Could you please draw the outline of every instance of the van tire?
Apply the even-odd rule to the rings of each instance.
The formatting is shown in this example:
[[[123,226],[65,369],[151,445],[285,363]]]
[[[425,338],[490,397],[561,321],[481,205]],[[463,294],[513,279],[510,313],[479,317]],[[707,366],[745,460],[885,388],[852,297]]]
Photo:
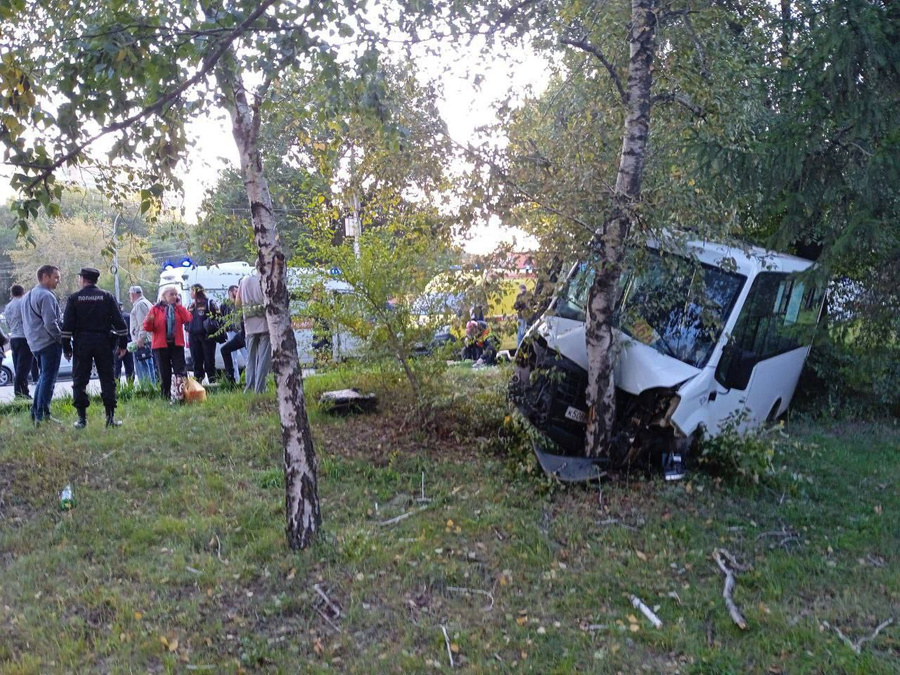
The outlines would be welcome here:
[[[777,398],[769,412],[766,418],[764,426],[769,427],[774,426],[778,420],[780,416],[779,411],[781,407],[782,402],[781,398]]]

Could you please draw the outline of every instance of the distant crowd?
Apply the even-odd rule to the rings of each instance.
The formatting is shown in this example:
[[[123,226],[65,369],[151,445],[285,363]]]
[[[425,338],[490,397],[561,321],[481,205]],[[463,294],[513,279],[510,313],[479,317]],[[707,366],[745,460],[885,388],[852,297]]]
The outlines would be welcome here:
[[[46,264],[37,271],[37,284],[27,292],[23,286],[13,284],[4,314],[10,333],[0,332],[0,364],[8,343],[15,371],[14,396],[32,400],[31,417],[37,425],[52,419],[49,408],[63,355],[72,362],[73,402],[77,413],[76,428],[86,427],[89,402],[86,387],[94,371],[99,379],[108,428],[122,424],[116,418],[116,385],[124,368],[127,381],[159,386],[163,399],[181,400],[188,372],[185,350],[189,350],[194,378],[215,384],[219,378],[215,360],[217,345],[221,345],[224,381],[235,387],[242,376],[234,355],[239,352],[244,356],[245,391],[264,392],[271,363],[271,348],[260,276],[246,276],[228,290],[228,297],[219,306],[198,283],[190,288],[191,303],[184,308],[178,288],[166,286],[155,304],[145,297],[141,286],[131,286],[128,293],[133,308],[128,314],[112,294],[98,287],[99,270],[87,266],[78,273],[81,289],[68,297],[63,315],[55,291],[61,278],[58,267]],[[28,376],[36,383],[33,394],[29,391]]]

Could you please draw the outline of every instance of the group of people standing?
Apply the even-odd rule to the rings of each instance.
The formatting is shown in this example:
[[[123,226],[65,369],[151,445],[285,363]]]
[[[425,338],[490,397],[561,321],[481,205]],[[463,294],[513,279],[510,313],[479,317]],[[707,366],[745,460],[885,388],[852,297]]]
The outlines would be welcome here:
[[[32,398],[31,417],[37,425],[51,419],[50,406],[62,355],[73,361],[73,402],[78,416],[74,427],[85,428],[90,401],[86,389],[94,368],[99,378],[107,428],[122,424],[115,418],[116,384],[123,364],[129,374],[129,361],[139,382],[159,385],[163,398],[170,399],[187,373],[185,349],[190,349],[195,379],[217,382],[215,356],[217,344],[221,344],[226,380],[234,385],[239,377],[233,354],[247,346],[246,391],[264,392],[271,363],[271,351],[260,276],[246,276],[239,285],[228,288],[228,299],[219,307],[200,285],[191,286],[191,304],[184,308],[178,288],[164,288],[156,305],[145,298],[141,286],[132,286],[128,293],[133,307],[127,316],[112,294],[97,287],[100,271],[87,266],[79,271],[80,290],[70,295],[61,320],[59,301],[54,292],[61,278],[58,267],[46,264],[37,271],[37,283],[27,294],[20,284],[10,288],[11,300],[5,310],[16,375],[14,386],[15,396]],[[33,398],[26,381],[34,361],[38,370]],[[7,338],[0,332],[0,358]]]

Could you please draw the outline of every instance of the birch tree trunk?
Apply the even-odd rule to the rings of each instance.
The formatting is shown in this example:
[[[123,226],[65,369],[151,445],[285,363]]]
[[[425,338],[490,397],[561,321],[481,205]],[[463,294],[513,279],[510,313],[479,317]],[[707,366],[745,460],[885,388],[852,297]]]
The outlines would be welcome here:
[[[273,370],[276,383],[276,393],[281,423],[286,499],[286,532],[289,545],[294,550],[306,548],[312,541],[321,523],[321,516],[317,488],[317,464],[305,404],[302,376],[291,320],[285,256],[278,241],[277,230],[268,183],[263,171],[261,155],[258,144],[260,113],[258,100],[251,106],[233,51],[229,53],[216,70],[216,77],[232,122],[232,132],[240,154],[241,170],[249,201],[255,240],[258,250],[257,267],[262,279],[267,323],[271,341]]]
[[[655,54],[658,0],[632,0],[632,14],[627,89],[627,111],[612,209],[609,216],[595,236],[593,250],[597,270],[588,296],[585,332],[588,358],[588,384],[587,393],[588,415],[585,449],[586,456],[597,456],[608,451],[616,414],[614,374],[614,338],[611,321],[626,242],[634,220],[633,208],[640,198],[651,116],[652,63]]]

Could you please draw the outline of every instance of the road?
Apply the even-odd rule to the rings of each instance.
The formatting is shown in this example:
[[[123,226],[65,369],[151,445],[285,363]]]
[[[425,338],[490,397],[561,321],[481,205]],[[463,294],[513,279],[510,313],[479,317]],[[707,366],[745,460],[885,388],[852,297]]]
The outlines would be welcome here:
[[[72,382],[69,378],[64,380],[60,380],[56,383],[54,393],[54,398],[57,398],[72,395]],[[0,405],[8,403],[14,400],[13,385],[0,387]],[[93,379],[88,383],[88,394],[100,394],[100,389],[99,380]],[[304,378],[312,376],[316,374],[315,368],[302,368]],[[34,385],[30,383],[29,390],[33,393],[34,389]],[[123,375],[121,381],[124,385],[125,379]]]
[[[57,398],[72,395],[72,380],[61,380],[56,383],[54,394],[54,398]],[[0,387],[0,404],[10,403],[14,398],[13,385]],[[91,394],[100,394],[99,380],[90,380],[87,391]],[[33,394],[35,386],[32,383],[29,388]]]

